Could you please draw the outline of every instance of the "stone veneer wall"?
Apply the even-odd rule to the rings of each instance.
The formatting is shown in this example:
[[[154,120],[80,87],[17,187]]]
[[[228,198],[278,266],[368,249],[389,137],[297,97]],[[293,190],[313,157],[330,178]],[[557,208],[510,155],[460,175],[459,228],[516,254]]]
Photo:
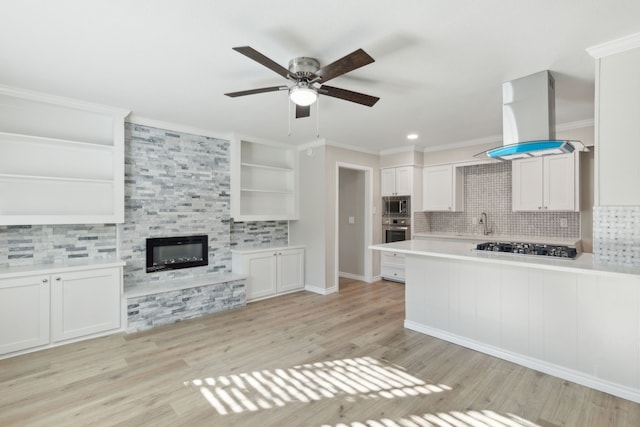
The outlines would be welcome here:
[[[593,243],[594,247],[594,261],[600,263],[615,264],[636,267],[640,267],[640,207],[636,206],[626,207],[601,207],[595,206],[593,219],[594,227]]]
[[[494,235],[512,235],[538,237],[571,238],[579,239],[580,233],[580,214],[576,212],[512,212],[511,162],[506,162],[468,166],[464,167],[464,212],[442,212],[416,213],[413,226],[415,232],[448,232],[470,234],[482,234],[482,226],[472,224],[472,218],[478,218],[482,212],[486,212]],[[560,227],[560,219],[567,219],[567,227]]]
[[[185,320],[195,318],[229,309],[239,308],[246,304],[246,294],[245,279],[233,281],[210,285],[130,298],[127,302],[127,331],[131,332],[144,330]]]
[[[225,140],[175,132],[168,130],[127,123],[125,129],[125,223],[119,226],[120,256],[127,264],[124,268],[124,284],[126,288],[136,284],[185,278],[197,278],[216,272],[229,272],[231,265],[230,242],[230,209],[229,142]],[[146,237],[168,237],[202,234],[209,235],[209,266],[146,274]]]
[[[60,263],[76,259],[107,260],[117,260],[117,236],[115,224],[89,224],[87,225],[36,225],[0,226],[0,267],[9,267],[56,263]]]
[[[280,246],[288,244],[288,221],[262,221],[258,222],[231,222],[230,244],[232,249],[236,247],[253,247]]]

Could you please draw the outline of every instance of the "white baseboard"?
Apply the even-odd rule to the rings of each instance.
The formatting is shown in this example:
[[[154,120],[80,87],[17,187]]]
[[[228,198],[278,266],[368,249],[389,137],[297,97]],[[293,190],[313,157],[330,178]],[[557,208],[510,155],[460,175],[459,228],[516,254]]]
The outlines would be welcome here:
[[[372,277],[370,282],[369,280],[368,283],[373,283],[379,281],[383,280],[382,279],[382,276],[379,275]]]
[[[337,292],[338,289],[335,286],[330,288],[322,288],[317,286],[309,285],[305,285],[305,290],[308,291],[322,295],[326,295]]]
[[[405,320],[404,327],[437,338],[508,361],[554,376],[626,399],[640,404],[640,390],[613,383],[584,373],[567,368],[542,360],[515,353],[461,336],[420,324],[416,322]]]
[[[339,277],[355,280],[362,281],[366,281],[365,276],[361,275],[354,274],[345,272],[339,272]]]

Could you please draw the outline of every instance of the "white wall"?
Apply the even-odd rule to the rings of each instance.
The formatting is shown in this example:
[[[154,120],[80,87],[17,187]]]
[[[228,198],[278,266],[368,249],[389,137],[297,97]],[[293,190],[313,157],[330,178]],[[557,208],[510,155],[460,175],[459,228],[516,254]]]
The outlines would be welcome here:
[[[372,186],[373,190],[372,203],[375,208],[375,212],[372,216],[372,243],[379,243],[381,234],[381,210],[379,156],[326,145],[326,154],[325,176],[327,193],[325,210],[326,222],[326,255],[325,276],[329,281],[326,285],[332,289],[337,286],[335,274],[337,270],[335,251],[337,247],[335,239],[336,232],[335,213],[337,208],[336,203],[337,198],[336,189],[336,168],[338,162],[372,168]],[[378,251],[368,251],[373,261],[373,277],[380,275],[380,259]]]
[[[339,255],[339,272],[357,276],[364,276],[364,235],[365,171],[350,169],[340,166],[339,173],[339,213],[338,217]],[[353,223],[348,222],[353,217]]]
[[[338,162],[372,168],[372,202],[375,212],[372,216],[372,243],[379,243],[381,236],[379,156],[331,146],[326,144],[316,145],[310,150],[304,149],[298,152],[300,188],[300,220],[290,222],[290,243],[306,245],[305,272],[307,289],[321,293],[329,293],[337,291],[336,238],[336,204],[337,200],[336,185],[337,174],[336,170]],[[380,275],[380,260],[378,251],[368,251],[372,261],[373,278]]]
[[[311,149],[298,152],[300,193],[299,198],[300,220],[290,222],[289,235],[290,244],[299,244],[305,246],[305,284],[312,289],[323,290],[327,287],[327,278],[325,274],[326,215],[325,204],[327,182],[325,168],[326,147],[319,146]]]

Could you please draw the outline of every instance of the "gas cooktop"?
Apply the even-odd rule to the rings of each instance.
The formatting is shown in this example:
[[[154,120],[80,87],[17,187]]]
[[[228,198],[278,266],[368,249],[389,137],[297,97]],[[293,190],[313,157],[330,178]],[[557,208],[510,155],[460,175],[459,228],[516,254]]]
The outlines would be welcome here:
[[[575,247],[551,244],[516,242],[487,242],[477,244],[476,250],[481,251],[486,251],[502,253],[508,253],[528,255],[557,257],[573,259],[577,257],[578,253]]]

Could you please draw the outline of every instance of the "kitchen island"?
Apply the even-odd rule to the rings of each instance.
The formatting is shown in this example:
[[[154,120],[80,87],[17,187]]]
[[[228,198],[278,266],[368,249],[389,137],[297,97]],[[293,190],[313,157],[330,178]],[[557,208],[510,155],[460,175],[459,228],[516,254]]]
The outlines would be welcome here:
[[[574,260],[540,256],[532,256],[474,251],[475,242],[431,239],[405,241],[370,246],[375,250],[400,253],[406,255],[406,312],[405,327],[423,333],[640,403],[640,268],[595,264],[591,254],[581,254]]]

